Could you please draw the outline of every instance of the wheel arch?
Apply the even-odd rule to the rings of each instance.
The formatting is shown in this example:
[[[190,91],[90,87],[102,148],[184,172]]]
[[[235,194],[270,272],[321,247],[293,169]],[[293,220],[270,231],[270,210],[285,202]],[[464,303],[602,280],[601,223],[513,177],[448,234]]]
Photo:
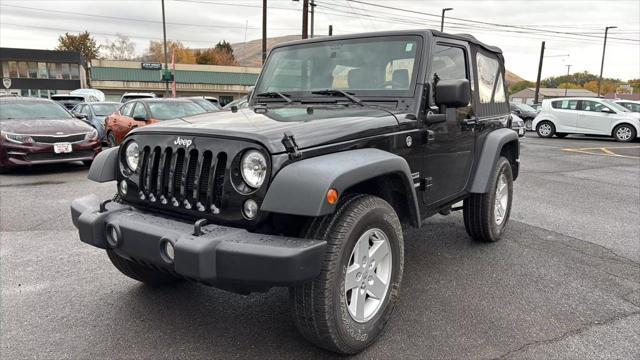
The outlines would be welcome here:
[[[273,213],[316,217],[331,214],[336,210],[336,204],[330,204],[325,200],[328,189],[336,189],[341,197],[353,193],[365,193],[383,198],[392,205],[402,220],[404,215],[409,217],[411,225],[419,227],[421,222],[418,201],[409,166],[404,158],[382,150],[372,148],[352,150],[305,159],[286,166],[278,172],[270,185],[260,210]]]
[[[506,128],[493,131],[487,135],[483,144],[482,150],[478,159],[470,189],[470,193],[485,193],[489,192],[490,178],[494,171],[496,162],[500,156],[505,156],[511,164],[514,181],[517,177],[519,172],[519,140],[517,134],[513,131]]]
[[[610,136],[615,137],[615,132],[618,127],[622,125],[627,125],[635,129],[636,133],[636,137],[639,133],[640,135],[640,127],[635,125],[629,121],[621,120],[613,125],[612,128]]]

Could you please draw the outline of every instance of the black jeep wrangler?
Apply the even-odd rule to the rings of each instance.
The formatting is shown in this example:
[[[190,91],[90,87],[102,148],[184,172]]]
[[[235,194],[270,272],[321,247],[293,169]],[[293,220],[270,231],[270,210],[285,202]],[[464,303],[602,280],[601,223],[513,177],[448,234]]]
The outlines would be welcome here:
[[[471,36],[422,30],[362,34],[298,41],[276,46],[271,52],[245,109],[203,114],[133,130],[120,147],[102,152],[93,163],[88,178],[97,182],[117,181],[117,193],[113,199],[99,199],[94,195],[76,199],[71,206],[72,218],[83,242],[105,250],[116,268],[127,276],[152,286],[185,279],[245,294],[278,286],[290,287],[294,321],[304,337],[320,347],[339,353],[357,353],[375,341],[388,321],[399,295],[404,263],[403,229],[421,226],[423,220],[435,214],[463,210],[465,230],[476,241],[499,241],[510,216],[513,183],[519,170],[519,144],[517,134],[511,130],[501,49],[483,44]]]

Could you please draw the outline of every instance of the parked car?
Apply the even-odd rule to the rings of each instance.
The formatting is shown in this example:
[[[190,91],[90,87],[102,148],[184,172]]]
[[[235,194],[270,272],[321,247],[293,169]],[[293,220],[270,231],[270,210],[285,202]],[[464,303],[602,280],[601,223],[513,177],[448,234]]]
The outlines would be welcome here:
[[[58,103],[68,110],[72,109],[78,104],[84,102],[99,102],[98,98],[90,94],[77,94],[73,95],[69,94],[55,94],[50,96],[50,99]]]
[[[539,136],[547,138],[554,136],[564,137],[568,134],[605,135],[614,137],[617,141],[626,142],[635,140],[640,132],[640,114],[631,112],[622,106],[611,101],[597,98],[564,98],[560,99],[545,99],[542,103],[542,110],[535,119],[533,124]]]
[[[97,131],[86,123],[74,117],[66,110],[51,100],[45,99],[22,97],[15,98],[1,97],[0,102],[0,171],[5,171],[10,168],[18,166],[61,162],[80,161],[88,165],[101,150]]]
[[[152,286],[187,280],[246,294],[276,286],[289,287],[293,320],[303,337],[320,347],[341,354],[356,354],[375,342],[392,315],[402,289],[404,254],[418,248],[404,245],[403,234],[431,224],[423,221],[434,214],[462,210],[461,219],[470,238],[480,242],[497,242],[507,230],[513,198],[513,182],[519,174],[519,138],[510,128],[503,56],[499,48],[482,43],[470,35],[457,35],[425,30],[409,30],[317,38],[276,45],[271,51],[246,109],[202,114],[133,130],[119,147],[106,150],[90,169],[89,180],[115,183],[118,196],[101,199],[92,194],[72,201],[71,215],[82,242],[101,249],[122,274]],[[413,316],[424,316],[432,312],[418,308]],[[414,274],[426,273],[425,269],[415,269]]]
[[[220,104],[219,100],[215,97],[209,96],[203,96],[204,99],[210,102],[218,108],[221,109],[222,107]]]
[[[195,103],[201,107],[206,111],[209,112],[213,112],[220,111],[220,108],[218,107],[213,103],[209,101],[203,97],[199,97],[198,96],[194,97],[186,97],[181,99],[187,99]]]
[[[511,129],[515,131],[518,135],[520,137],[526,136],[525,135],[526,130],[525,121],[517,115],[512,113],[511,116],[512,117],[511,124]]]
[[[537,114],[538,113],[540,112],[542,108],[542,104],[540,103],[536,103],[534,104],[530,104],[529,106],[535,110]]]
[[[122,95],[120,99],[120,103],[125,103],[131,100],[139,99],[156,98],[156,97],[155,93],[126,93]]]
[[[82,89],[77,89],[70,92],[70,95],[91,95],[97,99],[98,101],[103,102],[106,100],[105,95],[103,92],[97,89],[85,88],[80,88]]]
[[[631,112],[639,113],[640,111],[640,101],[624,100],[614,100],[613,102],[624,107],[630,111]]]
[[[77,105],[72,109],[72,113],[79,118],[86,121],[98,131],[99,138],[103,143],[107,141],[105,127],[105,121],[107,117],[117,111],[118,107],[122,105],[122,104],[115,102],[99,102],[97,103],[81,103]]]
[[[533,130],[533,125],[532,127],[533,120],[537,115],[538,112],[532,107],[526,104],[520,103],[515,103],[511,102],[510,107],[511,113],[517,115],[520,119],[524,121],[525,127],[527,131]]]
[[[107,141],[110,146],[115,146],[121,143],[125,136],[133,129],[162,121],[180,118],[207,112],[202,107],[190,100],[174,98],[163,99],[161,98],[149,99],[131,100],[120,106],[118,110],[106,118],[105,126]]]
[[[247,108],[248,106],[248,100],[246,96],[241,98],[240,98],[233,101],[227,104],[223,107],[222,106],[222,110],[227,111],[231,110],[233,108],[231,107],[236,107],[239,109]]]

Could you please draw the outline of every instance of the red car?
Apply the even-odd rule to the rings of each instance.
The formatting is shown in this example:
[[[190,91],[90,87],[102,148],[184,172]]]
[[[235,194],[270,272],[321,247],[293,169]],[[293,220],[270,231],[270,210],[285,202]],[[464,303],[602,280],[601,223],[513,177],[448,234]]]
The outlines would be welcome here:
[[[129,101],[121,106],[117,111],[105,119],[105,125],[107,140],[110,146],[115,146],[120,144],[124,139],[128,132],[135,128],[163,121],[204,113],[206,110],[192,101],[185,99],[167,99],[149,98]]]
[[[0,101],[0,173],[16,166],[63,162],[80,161],[88,165],[101,150],[101,146],[97,131],[91,126],[73,116],[61,106],[53,101],[45,99],[16,97],[12,98],[2,97]]]

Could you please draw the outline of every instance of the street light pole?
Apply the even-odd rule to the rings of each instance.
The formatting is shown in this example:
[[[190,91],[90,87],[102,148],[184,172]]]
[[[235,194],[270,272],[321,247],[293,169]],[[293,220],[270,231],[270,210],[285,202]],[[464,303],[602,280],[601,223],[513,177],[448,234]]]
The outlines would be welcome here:
[[[618,27],[616,26],[609,26],[605,28],[605,32],[603,49],[602,56],[601,67],[599,79],[598,84],[598,89],[597,94],[599,98],[600,96],[601,86],[603,73],[603,69],[605,57],[606,45],[607,41],[607,37],[609,29],[614,29]]]
[[[263,0],[263,6],[262,13],[263,17],[262,26],[262,65],[265,62],[267,54],[267,0]]]
[[[309,0],[303,0],[303,4],[302,15],[303,13],[302,22],[302,39],[307,39],[308,37],[308,20],[309,4]]]
[[[310,38],[313,38],[314,36],[314,10],[316,5],[314,0],[310,0]]]
[[[567,97],[568,85],[568,78],[570,71],[570,67],[573,66],[569,64],[564,66],[568,67],[567,68],[567,82],[565,88],[565,92],[564,96]]]
[[[451,10],[455,10],[452,8],[444,8],[442,9],[441,26],[441,32],[443,32],[444,26],[444,24],[445,12]]]
[[[165,74],[168,70],[168,60],[167,45],[166,32],[165,13],[165,9],[164,0],[161,0],[162,8],[162,19],[163,29],[163,33],[164,61],[164,66]],[[165,93],[165,97],[169,97],[169,82],[165,80],[165,86],[166,84]]]

